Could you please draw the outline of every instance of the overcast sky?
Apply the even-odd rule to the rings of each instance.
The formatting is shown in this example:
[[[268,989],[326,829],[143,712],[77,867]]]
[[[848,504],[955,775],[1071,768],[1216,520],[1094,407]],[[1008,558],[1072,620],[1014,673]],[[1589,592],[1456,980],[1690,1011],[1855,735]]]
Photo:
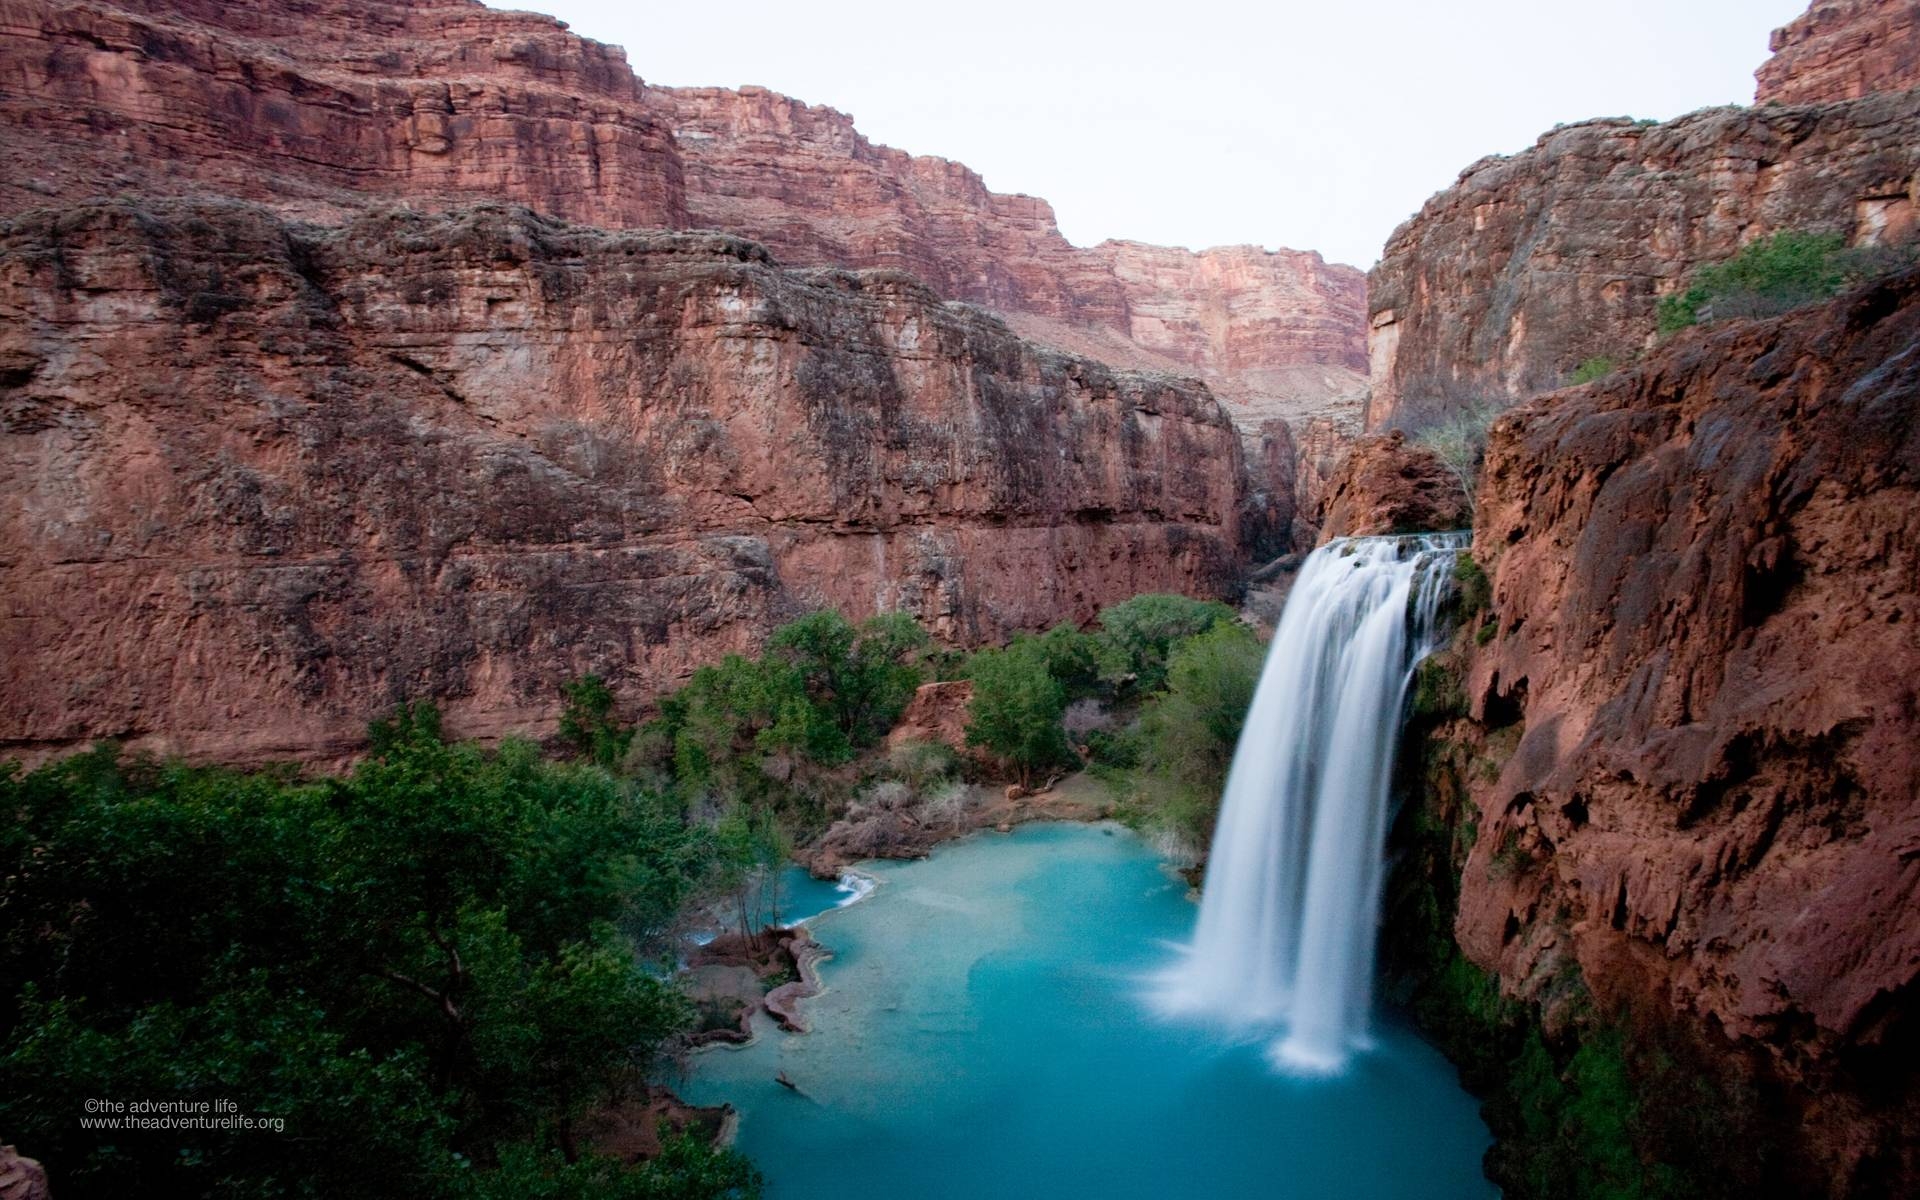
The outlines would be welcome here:
[[[1704,106],[1752,102],[1753,71],[1766,57],[1769,32],[1806,9],[1806,0],[1399,0],[1244,3],[1209,0],[1091,3],[1015,0],[915,3],[910,0],[730,0],[723,4],[629,0],[492,0],[498,6],[550,11],[585,36],[622,45],[641,78],[666,85],[760,85],[852,113],[868,138],[912,152],[956,159],[979,171],[994,190],[1038,195],[1054,203],[1063,233],[1078,245],[1118,237],[1197,248],[1237,242],[1320,250],[1332,259],[1370,267],[1391,230],[1481,155],[1522,149],[1555,124],[1597,116],[1672,117]]]

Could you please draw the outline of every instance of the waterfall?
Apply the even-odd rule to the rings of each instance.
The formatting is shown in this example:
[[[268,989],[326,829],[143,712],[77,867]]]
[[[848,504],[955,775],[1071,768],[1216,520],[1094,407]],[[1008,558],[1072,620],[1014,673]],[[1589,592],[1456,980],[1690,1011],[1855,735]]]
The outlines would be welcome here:
[[[1282,1067],[1308,1073],[1333,1073],[1367,1040],[1393,758],[1407,686],[1419,661],[1437,647],[1440,605],[1451,585],[1452,563],[1468,534],[1338,539],[1309,556],[1287,601],[1232,761],[1206,874],[1196,934],[1182,962],[1162,981],[1164,1005],[1282,1031],[1272,1053]]]

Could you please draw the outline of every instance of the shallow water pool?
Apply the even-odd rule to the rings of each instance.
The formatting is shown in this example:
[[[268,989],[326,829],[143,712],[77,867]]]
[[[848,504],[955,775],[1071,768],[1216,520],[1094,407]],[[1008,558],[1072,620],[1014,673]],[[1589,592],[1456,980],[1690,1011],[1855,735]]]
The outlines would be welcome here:
[[[1405,1028],[1385,1019],[1376,1030],[1377,1047],[1338,1079],[1304,1080],[1278,1076],[1267,1063],[1265,1035],[1236,1039],[1223,1031],[1161,1020],[1149,1009],[1147,977],[1168,965],[1195,918],[1184,888],[1137,838],[1114,826],[1038,825],[949,844],[924,861],[863,866],[878,885],[863,902],[825,912],[809,924],[835,956],[821,968],[827,991],[805,1003],[814,1032],[790,1036],[766,1026],[751,1046],[703,1050],[679,1087],[695,1103],[731,1102],[742,1112],[738,1144],[764,1171],[772,1199],[1051,1197],[1487,1198],[1498,1194],[1478,1168],[1490,1138],[1449,1062]],[[783,1071],[799,1091],[775,1082]]]

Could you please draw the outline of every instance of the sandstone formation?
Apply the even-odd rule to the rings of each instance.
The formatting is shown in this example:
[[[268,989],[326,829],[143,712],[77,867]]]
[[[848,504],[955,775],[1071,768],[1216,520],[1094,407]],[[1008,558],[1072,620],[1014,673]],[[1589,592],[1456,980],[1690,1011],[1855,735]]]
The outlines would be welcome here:
[[[977,309],[945,303],[900,273],[781,270],[755,245],[720,235],[611,233],[563,225],[514,208],[372,212],[335,227],[300,225],[243,202],[87,204],[0,223],[0,580],[6,597],[0,655],[0,749],[35,756],[108,737],[225,761],[341,755],[356,745],[366,716],[403,696],[439,698],[455,733],[484,736],[546,727],[563,678],[593,670],[627,696],[646,696],[729,651],[750,649],[773,623],[810,605],[906,609],[956,643],[1093,616],[1100,606],[1141,591],[1231,592],[1239,570],[1244,477],[1237,434],[1203,386],[1038,350]]]
[[[1756,103],[1819,104],[1856,99],[1877,92],[1902,91],[1920,87],[1920,5],[1911,0],[1816,0],[1806,14],[1773,33],[1770,46],[1775,55],[1757,71]]]
[[[892,730],[887,734],[886,743],[890,748],[916,743],[938,743],[964,752],[966,748],[965,729],[968,722],[973,690],[972,680],[934,681],[920,686]]]
[[[1362,438],[1355,442],[1329,483],[1317,525],[1321,542],[1344,537],[1457,530],[1467,527],[1472,519],[1463,477],[1450,469],[1432,449],[1408,443],[1403,432],[1397,430],[1385,435]]]
[[[1366,428],[1415,428],[1467,408],[1504,406],[1535,392],[1560,386],[1590,357],[1626,362],[1653,345],[1657,299],[1679,288],[1695,265],[1728,257],[1753,238],[1786,229],[1841,232],[1858,245],[1912,240],[1920,194],[1920,93],[1878,95],[1839,105],[1712,109],[1659,125],[1609,118],[1558,128],[1518,155],[1482,159],[1395,233],[1370,278],[1372,393]]]
[[[1492,577],[1494,625],[1466,677],[1473,718],[1509,739],[1502,769],[1470,779],[1478,832],[1464,874],[1456,934],[1469,958],[1498,973],[1508,994],[1540,999],[1575,967],[1602,1010],[1679,1023],[1721,1060],[1746,1054],[1795,1107],[1787,1143],[1769,1148],[1779,1194],[1910,1196],[1920,1176],[1920,1098],[1914,1073],[1920,988],[1920,637],[1920,272],[1907,272],[1810,313],[1684,334],[1643,365],[1592,385],[1539,398],[1494,426],[1473,551]]]
[[[907,270],[944,298],[974,302],[1033,322],[1022,331],[1063,349],[1131,367],[1185,369],[1215,382],[1249,431],[1268,416],[1330,413],[1357,423],[1366,367],[1363,274],[1308,253],[1230,247],[1198,253],[1117,241],[1082,250],[1065,241],[1045,200],[994,193],[966,166],[871,144],[845,114],[758,88],[654,88],[641,83],[619,49],[578,37],[547,16],[485,9],[477,0],[277,0],[241,5],[199,0],[0,0],[0,215],[50,203],[134,193],[195,196],[209,191],[265,202],[306,218],[335,221],[372,195],[433,207],[500,199],[603,228],[714,228],[762,242],[785,264]]]

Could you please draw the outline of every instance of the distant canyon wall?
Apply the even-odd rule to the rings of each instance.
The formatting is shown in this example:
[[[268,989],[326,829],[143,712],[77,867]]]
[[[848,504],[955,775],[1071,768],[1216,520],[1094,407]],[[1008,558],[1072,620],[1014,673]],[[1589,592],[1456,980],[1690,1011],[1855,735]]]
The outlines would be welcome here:
[[[814,605],[910,611],[953,642],[975,643],[1073,618],[1143,590],[1231,595],[1244,568],[1246,481],[1238,434],[1204,386],[1037,349],[976,308],[943,302],[909,275],[779,268],[754,244],[716,234],[615,233],[562,225],[513,208],[370,212],[331,227],[298,224],[249,203],[211,200],[119,202],[28,214],[0,225],[0,589],[7,596],[0,659],[0,749],[35,756],[114,736],[148,748],[232,761],[348,754],[371,713],[406,696],[440,699],[456,733],[487,736],[549,727],[564,679],[597,671],[630,698],[653,694],[727,652],[752,650],[773,624]]]
[[[206,0],[0,0],[0,212],[124,193],[191,195],[211,191],[270,203],[297,216],[332,222],[373,196],[432,206],[507,199],[573,221],[610,228],[717,229],[763,242],[784,264],[904,269],[947,299],[971,301],[1027,320],[1023,332],[1067,349],[1146,369],[1192,371],[1217,387],[1252,438],[1267,417],[1334,410],[1357,422],[1366,366],[1364,274],[1307,252],[1230,247],[1197,253],[1116,241],[1082,250],[1064,240],[1044,199],[994,193],[965,165],[871,144],[845,114],[758,88],[656,88],[641,82],[618,49],[578,37],[547,16],[485,9],[475,0],[423,0],[414,4],[284,0],[233,6]]]

